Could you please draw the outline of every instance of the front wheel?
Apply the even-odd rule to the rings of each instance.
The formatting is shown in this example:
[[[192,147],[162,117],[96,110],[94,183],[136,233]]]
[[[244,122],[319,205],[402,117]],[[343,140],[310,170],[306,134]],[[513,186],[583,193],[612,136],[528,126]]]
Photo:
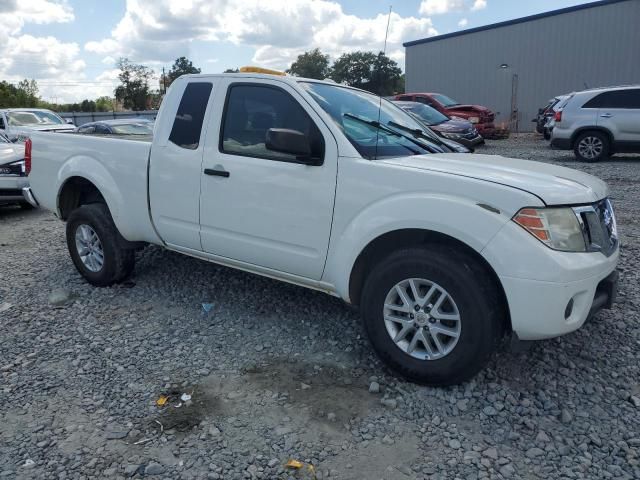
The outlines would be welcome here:
[[[482,369],[496,348],[503,333],[502,310],[492,279],[476,261],[461,251],[434,245],[395,252],[375,266],[365,282],[361,305],[365,329],[378,356],[392,369],[410,380],[429,385],[448,385],[457,384],[469,379]]]
[[[73,211],[68,218],[66,229],[67,244],[71,257],[76,268],[89,283],[95,286],[109,286],[128,277],[133,270],[135,263],[135,255],[133,250],[122,248],[119,234],[106,205],[101,203],[84,205]]]

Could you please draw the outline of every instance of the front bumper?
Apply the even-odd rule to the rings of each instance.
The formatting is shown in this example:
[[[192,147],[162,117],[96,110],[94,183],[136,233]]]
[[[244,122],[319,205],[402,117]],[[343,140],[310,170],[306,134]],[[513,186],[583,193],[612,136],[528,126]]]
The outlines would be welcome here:
[[[513,222],[508,222],[483,251],[483,255],[496,271],[501,282],[507,300],[513,332],[522,340],[535,340],[556,337],[579,329],[589,317],[604,308],[610,308],[615,299],[617,288],[617,274],[616,269],[619,257],[619,246],[608,256],[598,252],[588,252],[580,253],[555,251],[545,246],[531,235]]]
[[[456,139],[453,140],[463,145],[468,148],[473,148],[479,145],[481,145],[485,143],[484,139],[481,135],[477,135],[477,136],[471,139],[462,138]]]

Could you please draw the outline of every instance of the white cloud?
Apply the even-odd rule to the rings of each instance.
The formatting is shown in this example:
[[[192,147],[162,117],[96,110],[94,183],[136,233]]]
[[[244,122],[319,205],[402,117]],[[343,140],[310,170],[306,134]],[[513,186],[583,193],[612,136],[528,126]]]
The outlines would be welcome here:
[[[109,38],[86,43],[85,50],[103,55],[127,56],[137,62],[170,61],[181,55],[188,55],[190,43],[195,40],[222,41],[256,48],[253,61],[262,65],[278,68],[286,68],[299,53],[317,47],[334,57],[353,50],[382,50],[388,15],[382,14],[367,18],[346,14],[338,2],[331,0],[192,0],[182,0],[179,4],[174,0],[128,0],[125,14]],[[392,13],[387,50],[403,63],[405,57],[401,42],[438,34],[429,18],[405,17]]]
[[[462,28],[465,28],[468,24],[468,20],[467,18],[463,18],[458,22],[458,26]]]
[[[15,83],[25,78],[37,80],[40,95],[45,101],[72,102],[104,95],[112,95],[117,78],[117,71],[108,70],[94,78],[88,78],[86,74],[86,63],[80,58],[81,46],[74,42],[64,42],[53,36],[36,36],[23,33],[24,25],[31,24],[69,23],[75,20],[74,12],[65,0],[0,0],[0,79]]]
[[[476,11],[487,7],[487,0],[422,0],[419,9],[419,13],[422,15],[432,15],[445,14],[450,12],[463,11]]]
[[[420,15],[432,15],[443,14],[447,13],[451,11],[458,11],[464,9],[464,0],[423,0],[420,5],[419,10]]]

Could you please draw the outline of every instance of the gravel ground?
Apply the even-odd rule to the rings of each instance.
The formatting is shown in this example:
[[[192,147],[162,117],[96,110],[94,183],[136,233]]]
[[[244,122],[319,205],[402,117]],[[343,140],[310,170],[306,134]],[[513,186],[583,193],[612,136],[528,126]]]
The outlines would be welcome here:
[[[65,248],[64,225],[45,212],[0,207],[0,478],[176,478],[251,479],[255,478],[430,479],[521,478],[526,479],[640,479],[640,222],[640,156],[625,156],[595,165],[578,164],[571,153],[553,151],[532,135],[489,143],[478,151],[545,161],[584,170],[610,182],[623,243],[620,299],[613,310],[603,312],[579,331],[562,338],[536,343],[526,352],[499,352],[486,370],[467,384],[442,390],[409,384],[385,371],[365,341],[357,313],[330,296],[209,264],[153,247],[140,252],[133,281],[103,290],[87,286],[74,269]],[[315,473],[306,468],[290,471],[283,466],[291,458],[315,466]],[[155,403],[163,393],[171,396],[163,408]],[[192,400],[177,400],[185,392]],[[202,303],[213,304],[206,314]]]

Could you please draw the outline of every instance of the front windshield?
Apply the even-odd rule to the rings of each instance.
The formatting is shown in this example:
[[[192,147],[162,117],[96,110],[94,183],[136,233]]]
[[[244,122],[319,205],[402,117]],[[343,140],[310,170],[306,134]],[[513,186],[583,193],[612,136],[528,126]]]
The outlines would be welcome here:
[[[405,132],[397,134],[399,126],[424,133],[425,128],[409,114],[389,101],[369,93],[342,86],[310,82],[301,82],[301,86],[305,88],[322,109],[328,113],[342,130],[345,135],[363,157],[369,159],[407,156],[431,153],[442,150],[425,140],[413,141],[411,135]],[[382,127],[375,126],[379,119]]]
[[[48,125],[59,125],[64,124],[64,121],[58,116],[52,112],[33,110],[35,111],[14,111],[7,114],[9,125],[16,126]]]
[[[129,124],[111,125],[112,132],[116,134],[129,135],[148,135],[153,133],[153,127],[149,124],[144,124],[141,123],[137,124]]]
[[[433,94],[432,97],[442,105],[445,107],[449,107],[459,105],[459,103],[447,96],[442,94]]]
[[[445,115],[441,113],[433,108],[423,104],[419,104],[399,104],[400,107],[414,114],[428,125],[437,125],[445,122],[450,119]]]

